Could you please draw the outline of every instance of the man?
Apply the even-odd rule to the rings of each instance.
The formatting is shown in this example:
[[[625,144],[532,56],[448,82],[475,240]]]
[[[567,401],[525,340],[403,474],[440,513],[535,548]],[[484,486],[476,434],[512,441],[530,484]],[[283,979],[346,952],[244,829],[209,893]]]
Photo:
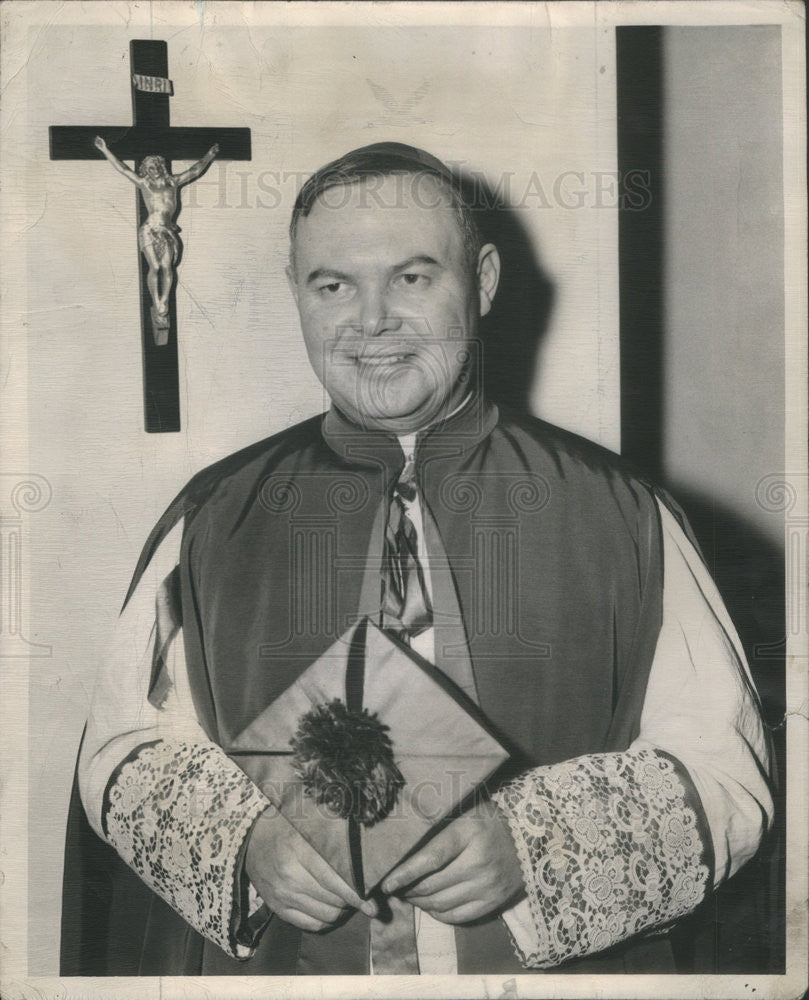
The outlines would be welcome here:
[[[168,172],[163,156],[145,156],[136,174],[110,151],[102,137],[96,136],[94,143],[116,170],[137,186],[149,214],[139,231],[138,244],[148,263],[147,285],[153,302],[152,315],[157,344],[166,344],[169,324],[169,299],[174,280],[174,271],[180,255],[179,227],[174,223],[179,207],[178,193],[180,188],[197,179],[206,170],[219,151],[218,143],[211,147],[202,158],[181,174],[173,175]]]
[[[119,639],[100,675],[78,767],[82,799],[93,831],[111,844],[142,881],[127,873],[91,835],[75,869],[92,875],[91,857],[109,873],[94,879],[109,935],[91,958],[62,969],[100,974],[458,972],[675,971],[667,940],[650,934],[684,916],[752,856],[772,818],[767,741],[738,639],[674,502],[603,449],[535,419],[505,414],[486,401],[475,347],[478,323],[496,296],[500,265],[496,247],[483,241],[449,171],[429,153],[386,142],[354,151],[317,172],[302,188],[293,212],[289,277],[311,365],[333,401],[331,410],[241,452],[196,475],[162,518],[144,549],[122,617]],[[224,752],[235,737],[364,613],[402,631],[410,645],[475,702],[512,757],[488,789],[493,794],[460,814],[390,872],[373,898],[364,901],[296,831]]]

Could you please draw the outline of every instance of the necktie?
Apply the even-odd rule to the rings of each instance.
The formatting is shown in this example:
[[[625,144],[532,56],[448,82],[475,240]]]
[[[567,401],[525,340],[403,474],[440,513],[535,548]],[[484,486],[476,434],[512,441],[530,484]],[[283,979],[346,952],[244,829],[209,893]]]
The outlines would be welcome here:
[[[432,626],[432,611],[422,567],[419,562],[417,532],[408,512],[409,505],[419,502],[414,463],[409,460],[395,485],[390,500],[386,525],[381,578],[382,594],[382,624],[385,629],[394,632],[405,642]],[[389,897],[384,903],[380,917],[371,921],[371,953],[374,974],[419,974],[415,927],[415,917],[412,905],[395,897]]]
[[[432,625],[433,616],[423,570],[418,558],[418,541],[416,529],[408,513],[408,506],[419,501],[414,464],[411,459],[406,465],[393,489],[386,522],[382,575],[382,607],[383,627],[394,632],[405,642],[424,631]]]

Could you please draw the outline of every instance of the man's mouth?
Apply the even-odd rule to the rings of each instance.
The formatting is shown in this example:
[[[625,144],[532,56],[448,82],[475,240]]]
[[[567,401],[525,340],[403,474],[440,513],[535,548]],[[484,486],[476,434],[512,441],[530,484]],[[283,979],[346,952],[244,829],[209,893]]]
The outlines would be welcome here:
[[[400,364],[408,361],[414,357],[415,353],[412,349],[388,349],[380,351],[364,351],[355,355],[355,359],[358,364],[371,367],[382,367]]]
[[[392,365],[400,364],[410,359],[413,355],[403,354],[398,354],[394,355],[386,355],[366,357],[361,356],[357,358],[358,363],[366,366],[375,367],[382,367]]]

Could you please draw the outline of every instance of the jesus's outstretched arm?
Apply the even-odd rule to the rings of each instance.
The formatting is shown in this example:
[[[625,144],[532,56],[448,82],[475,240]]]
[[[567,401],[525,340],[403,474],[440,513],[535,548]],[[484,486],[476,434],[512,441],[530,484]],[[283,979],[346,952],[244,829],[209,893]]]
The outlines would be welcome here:
[[[96,136],[94,140],[94,144],[103,154],[115,169],[129,180],[139,186],[142,186],[142,180],[137,173],[127,166],[110,151],[102,137]]]
[[[218,154],[219,150],[219,144],[214,144],[205,154],[202,158],[185,171],[175,176],[174,179],[178,186],[182,186],[197,179],[203,173]]]

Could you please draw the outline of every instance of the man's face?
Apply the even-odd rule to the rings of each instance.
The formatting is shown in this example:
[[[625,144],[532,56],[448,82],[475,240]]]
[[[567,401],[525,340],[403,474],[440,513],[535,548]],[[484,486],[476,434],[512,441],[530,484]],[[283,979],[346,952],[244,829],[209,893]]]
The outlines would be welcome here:
[[[490,245],[482,249],[478,268],[474,273],[466,257],[458,218],[441,186],[430,178],[399,175],[373,179],[373,188],[364,182],[328,189],[315,204],[308,216],[299,218],[294,249],[294,266],[288,272],[311,365],[333,401],[345,414],[363,426],[404,434],[421,428],[456,407],[468,392],[470,367],[469,340],[475,336],[479,317],[488,307],[497,279],[497,251]]]

